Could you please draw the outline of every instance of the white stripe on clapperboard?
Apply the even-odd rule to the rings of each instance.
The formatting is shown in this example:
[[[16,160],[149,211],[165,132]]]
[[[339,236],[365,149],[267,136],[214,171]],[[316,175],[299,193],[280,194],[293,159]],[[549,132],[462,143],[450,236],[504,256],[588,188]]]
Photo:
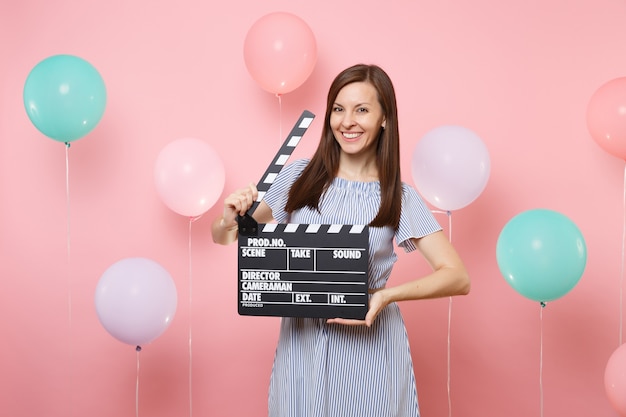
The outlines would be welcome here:
[[[327,233],[339,233],[343,227],[350,227],[349,234],[359,234],[363,232],[365,225],[350,225],[334,224],[329,226]],[[295,233],[301,225],[292,223],[284,224],[284,233]],[[278,223],[269,223],[264,225],[263,229],[260,231],[263,233],[271,233],[275,231],[279,225]],[[306,227],[305,233],[317,233],[322,225],[319,224],[307,224],[307,229]]]
[[[293,150],[299,143],[303,136],[297,135],[289,137],[284,146],[288,148],[292,148],[290,153],[285,154],[281,154],[277,159],[274,165],[279,166],[284,166],[287,162]],[[315,118],[309,117],[303,118],[297,128],[304,129],[308,129],[314,119]],[[278,174],[276,173],[269,173],[262,181],[263,184],[273,184]],[[261,202],[265,195],[267,190],[259,190],[256,202]]]
[[[291,154],[281,154],[277,159],[275,165],[280,166],[285,165],[289,158]],[[273,184],[278,174],[279,173],[270,173],[262,180],[263,184]],[[295,148],[301,139],[301,136],[293,136],[289,141],[287,146]],[[266,191],[259,190],[257,199],[258,203],[262,201],[266,193]]]
[[[299,126],[301,128],[308,128],[312,122],[313,120],[313,118],[308,117],[304,117],[302,121]]]

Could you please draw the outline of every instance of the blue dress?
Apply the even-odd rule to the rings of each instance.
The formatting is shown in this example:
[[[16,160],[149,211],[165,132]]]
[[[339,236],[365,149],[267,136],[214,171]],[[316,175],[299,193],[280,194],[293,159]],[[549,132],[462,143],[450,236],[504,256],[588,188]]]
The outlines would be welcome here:
[[[295,318],[282,318],[279,336],[270,383],[268,403],[270,417],[419,417],[417,394],[412,361],[406,328],[397,303],[390,303],[378,316],[371,327],[326,324],[325,319]],[[336,178],[321,199],[319,211],[303,208],[290,215],[284,211],[289,189],[309,161],[302,159],[284,167],[264,197],[277,222],[308,224],[368,224],[377,214],[380,203],[380,182],[359,182]],[[394,251],[393,240],[407,252],[416,249],[411,240],[441,230],[440,225],[414,189],[403,183],[402,212],[398,232],[389,227],[370,229],[369,278],[369,288],[376,289],[385,286],[397,257]]]

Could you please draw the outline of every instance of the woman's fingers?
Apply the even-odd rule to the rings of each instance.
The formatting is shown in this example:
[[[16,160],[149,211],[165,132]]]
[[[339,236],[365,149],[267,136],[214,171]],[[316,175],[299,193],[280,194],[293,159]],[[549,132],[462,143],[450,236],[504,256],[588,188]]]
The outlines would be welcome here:
[[[257,198],[258,192],[256,187],[252,182],[248,187],[236,190],[226,198],[224,203],[225,209],[224,217],[234,217],[238,214],[243,216],[249,209]],[[232,214],[228,215],[227,211],[232,211]]]

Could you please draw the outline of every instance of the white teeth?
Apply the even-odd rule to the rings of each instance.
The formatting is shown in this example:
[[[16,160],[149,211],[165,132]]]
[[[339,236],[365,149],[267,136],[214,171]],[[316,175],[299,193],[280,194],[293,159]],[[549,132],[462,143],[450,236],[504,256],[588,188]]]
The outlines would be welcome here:
[[[344,133],[344,137],[349,138],[347,139],[352,139],[357,137],[361,134],[359,133]]]

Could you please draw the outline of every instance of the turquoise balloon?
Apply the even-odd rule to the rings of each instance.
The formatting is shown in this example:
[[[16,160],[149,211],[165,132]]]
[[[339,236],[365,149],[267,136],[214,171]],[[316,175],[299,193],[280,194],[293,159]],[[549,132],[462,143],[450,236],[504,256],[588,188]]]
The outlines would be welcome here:
[[[29,118],[36,128],[49,138],[65,143],[74,141],[85,136],[98,124],[102,117],[106,106],[106,90],[104,82],[100,74],[90,63],[79,57],[71,55],[54,55],[43,60],[32,69],[25,82],[23,94],[24,105]]]
[[[496,250],[497,263],[504,278],[513,289],[523,296],[535,301],[546,302],[561,298],[577,285],[586,267],[587,251],[583,235],[575,224],[565,216],[557,212],[544,209],[534,209],[519,214],[511,219],[502,230],[497,241]]]

